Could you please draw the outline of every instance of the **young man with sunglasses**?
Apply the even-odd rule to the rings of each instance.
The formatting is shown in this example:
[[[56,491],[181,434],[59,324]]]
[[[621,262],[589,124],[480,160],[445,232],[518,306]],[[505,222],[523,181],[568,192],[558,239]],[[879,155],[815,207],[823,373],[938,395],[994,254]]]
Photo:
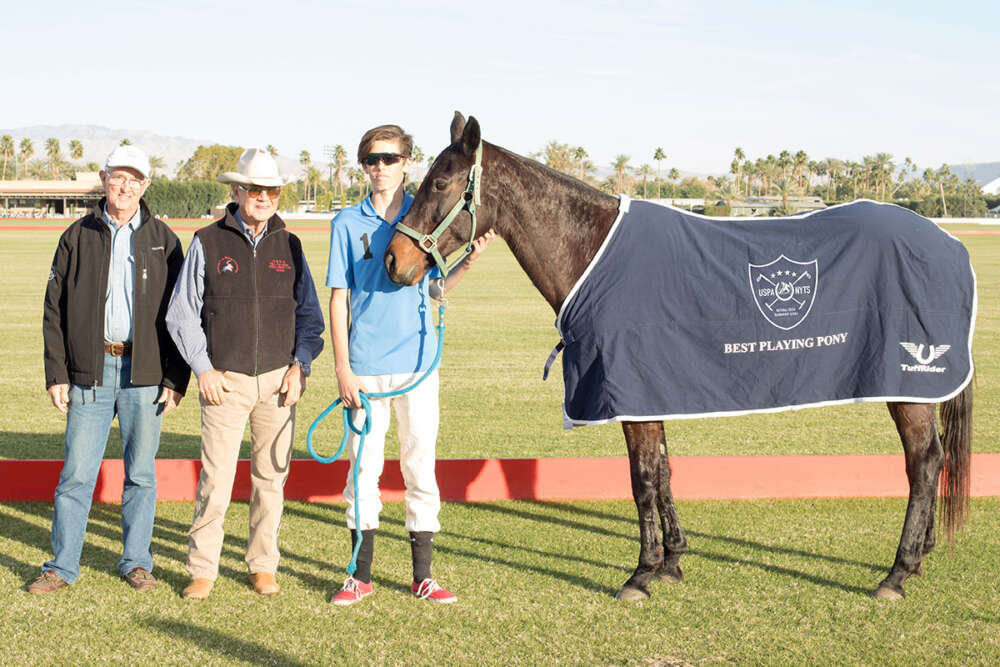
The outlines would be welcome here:
[[[365,419],[360,393],[396,391],[410,386],[432,365],[437,348],[430,298],[439,298],[455,284],[493,238],[492,230],[475,241],[473,253],[440,284],[436,268],[417,285],[402,288],[389,280],[383,265],[383,255],[396,226],[410,207],[413,198],[404,191],[405,176],[413,166],[413,139],[397,125],[383,125],[368,131],[361,139],[357,156],[371,184],[372,193],[361,202],[340,212],[332,221],[327,286],[332,288],[330,303],[331,330],[340,397],[351,412],[355,426],[360,431]],[[455,602],[456,596],[440,586],[430,573],[434,533],[439,532],[440,497],[435,474],[435,448],[439,421],[438,376],[436,369],[416,388],[396,398],[371,399],[371,431],[366,435],[358,473],[358,503],[360,516],[356,516],[353,481],[349,474],[344,494],[347,505],[346,520],[353,548],[356,540],[355,527],[360,524],[362,539],[356,571],[330,600],[336,605],[350,605],[372,593],[373,541],[382,508],[378,483],[384,466],[384,442],[390,421],[390,400],[397,415],[400,446],[400,464],[405,484],[406,528],[410,536],[413,576],[411,590],[417,597],[444,603]],[[352,465],[356,459],[360,436],[351,431],[349,449]]]
[[[155,458],[159,443],[162,416],[175,408],[186,388],[191,374],[167,332],[162,311],[180,270],[183,254],[179,239],[163,222],[152,216],[142,197],[149,184],[150,163],[145,153],[133,146],[120,146],[110,153],[100,174],[106,195],[89,214],[73,223],[60,237],[46,287],[43,324],[46,387],[54,406],[66,416],[65,458],[56,492],[51,538],[55,558],[42,566],[42,575],[27,588],[32,593],[49,593],[74,583],[80,574],[80,559],[91,503],[112,422],[117,414],[120,428],[125,476],[121,507],[123,552],[118,567],[123,577],[136,591],[155,588],[151,547],[156,501]]]
[[[231,184],[232,199],[223,218],[195,233],[167,312],[168,329],[197,378],[201,403],[202,441],[202,468],[189,537],[188,566],[191,581],[181,594],[188,599],[208,598],[217,577],[223,540],[223,522],[230,500],[244,428],[249,419],[251,436],[251,494],[246,561],[253,589],[264,596],[280,592],[275,576],[279,561],[278,534],[283,508],[283,491],[291,456],[296,403],[304,392],[311,362],[322,352],[324,323],[314,284],[298,238],[289,232],[276,212],[281,187],[285,182],[273,158],[263,149],[249,149],[242,154],[236,171],[219,175],[218,181]]]

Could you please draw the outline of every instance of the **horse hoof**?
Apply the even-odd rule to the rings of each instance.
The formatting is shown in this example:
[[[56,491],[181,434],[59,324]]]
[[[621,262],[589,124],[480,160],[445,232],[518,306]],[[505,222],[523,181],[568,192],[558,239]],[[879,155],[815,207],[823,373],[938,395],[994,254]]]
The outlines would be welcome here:
[[[635,601],[648,599],[650,596],[648,592],[636,588],[628,587],[624,587],[615,595],[615,599],[621,601]]]
[[[900,590],[896,590],[890,587],[881,584],[872,594],[873,597],[884,600],[902,600],[906,595]]]

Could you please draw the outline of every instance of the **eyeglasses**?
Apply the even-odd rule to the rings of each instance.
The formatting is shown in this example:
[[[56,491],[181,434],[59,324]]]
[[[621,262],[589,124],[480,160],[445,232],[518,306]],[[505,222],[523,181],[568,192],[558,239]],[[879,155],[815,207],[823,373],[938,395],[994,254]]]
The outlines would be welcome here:
[[[258,198],[262,192],[266,193],[269,199],[274,200],[278,199],[280,195],[281,187],[277,186],[265,187],[252,185],[248,186],[240,185],[238,187],[246,192],[250,198]]]
[[[370,153],[360,160],[365,165],[370,166],[374,166],[380,161],[385,165],[393,165],[408,157],[408,156],[395,153]]]
[[[121,175],[108,176],[108,183],[124,190],[139,191],[145,181],[144,179],[137,179]]]

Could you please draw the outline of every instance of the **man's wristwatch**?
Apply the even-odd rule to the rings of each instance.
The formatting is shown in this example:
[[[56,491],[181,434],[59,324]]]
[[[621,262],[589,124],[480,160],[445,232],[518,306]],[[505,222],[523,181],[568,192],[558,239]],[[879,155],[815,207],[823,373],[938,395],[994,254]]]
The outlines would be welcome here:
[[[293,364],[299,367],[303,375],[307,377],[310,375],[310,365],[299,360],[295,359],[293,362]]]

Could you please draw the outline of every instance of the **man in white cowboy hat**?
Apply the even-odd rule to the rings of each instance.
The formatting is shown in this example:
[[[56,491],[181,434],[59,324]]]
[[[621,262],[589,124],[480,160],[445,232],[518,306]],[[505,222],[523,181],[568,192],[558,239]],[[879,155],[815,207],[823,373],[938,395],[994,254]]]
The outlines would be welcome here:
[[[280,556],[277,541],[283,506],[283,491],[292,449],[295,405],[304,391],[312,360],[322,351],[324,320],[299,238],[289,232],[276,212],[281,188],[286,183],[270,153],[253,147],[242,154],[235,172],[222,173],[217,180],[231,185],[232,200],[223,217],[194,234],[167,312],[168,330],[197,378],[201,405],[202,437],[202,468],[189,537],[188,566],[191,581],[182,594],[186,599],[206,599],[217,577],[224,534],[223,519],[230,500],[243,433],[249,418],[251,431],[251,495],[246,560],[253,589],[264,596],[280,591],[275,576]]]
[[[121,507],[123,552],[118,567],[125,580],[137,591],[155,588],[151,547],[156,501],[155,459],[159,444],[162,416],[177,406],[191,375],[166,330],[162,306],[171,293],[184,256],[179,240],[166,224],[152,216],[142,197],[149,184],[150,163],[145,153],[133,146],[120,146],[110,153],[100,174],[106,195],[89,214],[74,222],[60,237],[47,283],[44,305],[43,328],[46,385],[53,405],[66,416],[65,459],[55,497],[51,538],[54,557],[42,566],[42,575],[27,588],[32,593],[50,593],[75,582],[80,574],[80,560],[91,503],[111,425],[117,414],[120,428],[125,476]]]

